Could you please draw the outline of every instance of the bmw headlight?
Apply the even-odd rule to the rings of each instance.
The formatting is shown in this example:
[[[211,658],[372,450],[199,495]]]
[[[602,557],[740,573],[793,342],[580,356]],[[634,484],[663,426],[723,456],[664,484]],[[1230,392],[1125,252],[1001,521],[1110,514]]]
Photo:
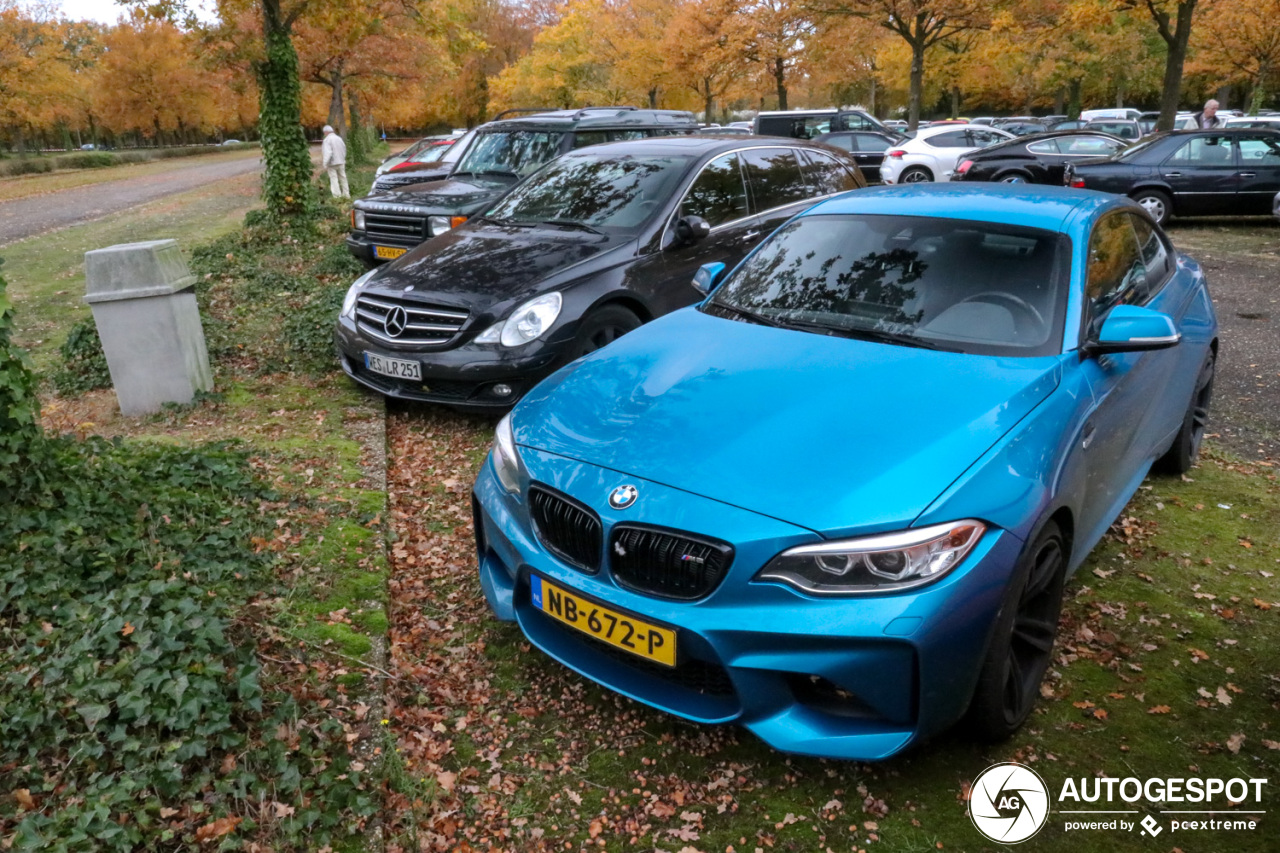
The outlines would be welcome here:
[[[824,595],[850,595],[902,591],[933,582],[959,565],[980,539],[987,528],[981,521],[967,520],[894,533],[795,547],[777,556],[759,572],[756,579],[780,581],[805,592]]]
[[[344,298],[340,315],[340,317],[353,317],[356,301],[359,293],[363,286],[374,274],[378,270],[370,270],[361,276],[351,285]]]
[[[520,493],[522,464],[517,450],[510,422],[510,413],[499,421],[495,433],[495,437],[491,452],[491,456],[497,477],[506,491],[513,494]]]
[[[554,292],[536,298],[519,306],[506,321],[495,324],[484,331],[474,341],[483,344],[499,343],[508,347],[514,347],[529,343],[544,334],[556,320],[562,308],[563,301],[560,292]]]

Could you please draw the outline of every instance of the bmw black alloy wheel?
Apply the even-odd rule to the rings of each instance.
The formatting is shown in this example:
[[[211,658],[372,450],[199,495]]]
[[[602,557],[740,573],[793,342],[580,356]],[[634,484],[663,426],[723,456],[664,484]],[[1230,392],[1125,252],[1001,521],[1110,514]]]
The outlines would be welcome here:
[[[1192,460],[1197,458],[1205,433],[1209,415],[1209,410],[1212,398],[1215,370],[1215,360],[1212,356],[1206,360],[1198,377],[1195,393],[1193,399],[1191,415],[1190,456]]]
[[[1039,686],[1049,665],[1061,607],[1065,554],[1061,537],[1055,529],[1052,534],[1039,539],[1031,559],[1030,570],[1018,601],[1007,652],[1005,679],[1003,690],[1003,709],[1007,724],[1016,726],[1028,716],[1039,692]]]

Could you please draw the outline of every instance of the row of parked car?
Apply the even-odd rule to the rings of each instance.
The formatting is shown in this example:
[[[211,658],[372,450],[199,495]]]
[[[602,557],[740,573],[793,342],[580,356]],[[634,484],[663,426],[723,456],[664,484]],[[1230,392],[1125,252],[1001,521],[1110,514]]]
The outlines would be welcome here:
[[[690,113],[608,108],[542,113],[501,119],[437,147],[454,155],[430,181],[371,195],[355,203],[348,246],[375,268],[355,283],[345,301],[335,334],[343,368],[355,380],[388,396],[482,409],[506,409],[549,372],[657,317],[702,299],[693,276],[707,262],[733,266],[788,218],[826,197],[866,186],[869,175],[887,184],[979,181],[1083,187],[1131,196],[1161,225],[1173,214],[1268,214],[1280,189],[1280,132],[1261,129],[1175,132],[1153,136],[1135,145],[1091,130],[1057,131],[1021,137],[982,124],[929,127],[905,142],[880,129],[846,129],[864,117],[829,119],[813,141],[780,134],[795,131],[794,119],[769,127],[779,135],[702,135]]]
[[[472,499],[480,585],[496,618],[516,622],[530,643],[581,674],[635,699],[700,723],[738,722],[781,750],[859,760],[884,759],[964,720],[981,739],[1006,739],[1030,717],[1050,663],[1065,585],[1155,464],[1173,475],[1189,470],[1205,434],[1219,334],[1203,271],[1175,250],[1148,208],[1117,195],[1070,190],[1088,164],[1062,165],[1062,175],[973,183],[974,164],[954,169],[961,181],[868,187],[855,153],[819,140],[884,132],[836,115],[813,139],[799,138],[790,116],[777,135],[701,135],[689,114],[611,109],[526,115],[478,128],[445,179],[359,201],[352,249],[400,248],[404,254],[367,272],[347,292],[336,331],[344,371],[390,397],[505,411]],[[1076,146],[1120,141],[1083,130],[985,141],[992,127],[940,127],[986,148],[963,148],[969,160],[1007,145],[1059,162]],[[1253,156],[1239,131],[1152,136],[1171,158],[1188,142]]]

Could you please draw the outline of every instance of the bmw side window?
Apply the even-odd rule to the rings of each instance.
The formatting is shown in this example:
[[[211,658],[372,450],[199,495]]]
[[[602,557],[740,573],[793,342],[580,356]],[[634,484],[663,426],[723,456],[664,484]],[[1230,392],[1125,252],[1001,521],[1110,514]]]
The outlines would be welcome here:
[[[767,211],[794,203],[810,197],[811,192],[804,179],[797,159],[793,150],[780,148],[747,150],[743,155],[748,180],[757,212]]]
[[[800,153],[804,161],[804,171],[809,184],[813,187],[814,195],[827,195],[858,188],[858,184],[853,176],[834,158],[820,152],[806,151]]]
[[[1146,272],[1130,216],[1121,214],[1112,214],[1097,224],[1090,238],[1086,294],[1091,308],[1091,332],[1095,331],[1112,307],[1122,304],[1142,304],[1147,300],[1148,292]]]
[[[1135,231],[1143,264],[1145,265],[1148,285],[1147,301],[1154,297],[1165,284],[1173,270],[1170,250],[1156,229],[1143,217],[1129,214]]]
[[[737,154],[729,154],[716,159],[707,165],[694,181],[681,204],[680,216],[699,216],[708,221],[713,227],[745,217],[748,209],[746,193]]]

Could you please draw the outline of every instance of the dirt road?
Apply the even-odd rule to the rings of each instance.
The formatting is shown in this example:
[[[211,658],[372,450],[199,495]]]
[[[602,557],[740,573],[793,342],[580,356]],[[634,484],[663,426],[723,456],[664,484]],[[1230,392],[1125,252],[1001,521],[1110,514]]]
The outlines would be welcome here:
[[[146,176],[100,183],[7,201],[0,202],[0,245],[75,224],[97,219],[168,196],[189,191],[205,185],[260,171],[263,167],[260,155],[205,164],[194,158],[174,162],[176,168]]]

